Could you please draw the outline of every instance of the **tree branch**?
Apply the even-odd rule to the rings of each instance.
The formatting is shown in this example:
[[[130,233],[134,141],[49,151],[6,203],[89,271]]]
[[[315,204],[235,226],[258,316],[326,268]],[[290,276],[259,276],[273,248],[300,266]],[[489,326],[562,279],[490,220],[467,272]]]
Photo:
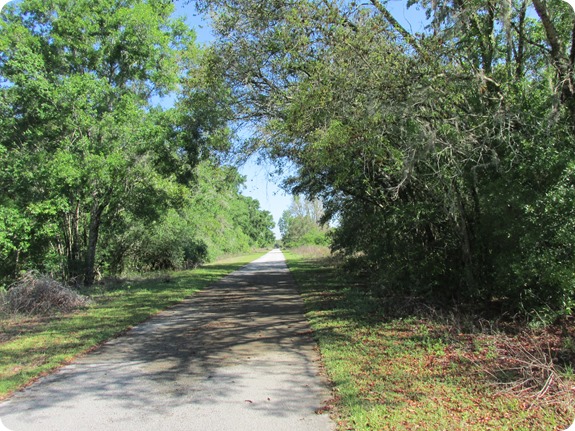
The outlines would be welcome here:
[[[379,0],[370,0],[370,2],[383,16],[390,25],[396,30],[397,30],[404,39],[418,54],[423,55],[427,57],[427,53],[422,50],[418,42],[415,37],[408,32],[393,16],[387,9]]]
[[[551,20],[547,11],[546,5],[540,0],[533,0],[533,4],[535,8],[537,13],[540,18],[546,33],[548,42],[551,47],[551,55],[553,59],[556,63],[561,63],[561,46],[557,32]]]
[[[572,31],[572,37],[570,55],[570,61],[569,66],[570,64],[570,68],[572,71],[575,65],[575,20],[574,23]]]

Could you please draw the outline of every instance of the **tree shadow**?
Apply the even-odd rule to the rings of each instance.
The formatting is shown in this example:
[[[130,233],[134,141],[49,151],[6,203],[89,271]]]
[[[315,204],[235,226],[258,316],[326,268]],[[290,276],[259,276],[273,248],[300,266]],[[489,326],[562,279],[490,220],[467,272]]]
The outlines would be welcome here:
[[[317,376],[319,371],[314,341],[304,313],[303,304],[294,287],[293,280],[282,259],[269,262],[255,262],[132,329],[122,337],[109,341],[95,351],[52,375],[0,406],[0,418],[17,411],[24,412],[29,422],[83,403],[99,404],[145,415],[165,415],[178,409],[202,406],[215,406],[223,402],[267,416],[278,418],[308,413],[312,415],[329,393]]]

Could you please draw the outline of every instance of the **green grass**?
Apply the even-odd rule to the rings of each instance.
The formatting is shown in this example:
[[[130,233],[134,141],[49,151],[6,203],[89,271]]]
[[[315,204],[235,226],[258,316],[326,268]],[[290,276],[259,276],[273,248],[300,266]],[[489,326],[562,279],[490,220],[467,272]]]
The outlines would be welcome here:
[[[521,398],[506,394],[495,388],[487,370],[493,365],[494,358],[492,344],[496,342],[481,335],[455,334],[442,322],[414,317],[386,319],[378,307],[378,302],[355,280],[351,280],[325,258],[312,258],[286,252],[289,266],[301,290],[327,373],[334,387],[333,414],[341,430],[558,430],[567,428],[575,414],[575,409],[551,405],[531,405]]]
[[[91,305],[85,309],[74,313],[47,317],[13,317],[0,319],[0,399],[25,386],[44,374],[51,372],[75,357],[90,350],[104,342],[125,332],[130,328],[162,310],[177,303],[235,270],[261,256],[263,253],[233,257],[189,271],[178,272],[155,278],[126,281],[113,286],[97,286],[89,293],[93,300]]]

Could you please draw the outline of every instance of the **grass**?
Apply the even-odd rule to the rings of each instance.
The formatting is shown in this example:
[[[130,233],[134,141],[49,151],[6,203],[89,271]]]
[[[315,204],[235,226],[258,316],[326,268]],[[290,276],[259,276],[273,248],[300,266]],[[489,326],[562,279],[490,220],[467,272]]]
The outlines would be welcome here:
[[[47,317],[15,316],[0,316],[0,399],[5,398],[15,391],[31,383],[44,374],[49,373],[76,357],[93,349],[107,340],[118,336],[162,310],[175,304],[262,255],[262,253],[233,257],[210,264],[194,270],[171,273],[159,277],[135,280],[118,281],[113,284],[94,287],[88,292],[92,299],[91,305],[77,312]]]
[[[286,252],[289,266],[301,290],[328,375],[333,385],[334,397],[331,408],[340,430],[562,430],[567,428],[575,416],[575,382],[572,369],[566,366],[561,376],[569,388],[561,402],[547,394],[540,398],[512,391],[493,378],[510,368],[504,363],[512,361],[506,353],[522,343],[522,339],[498,333],[460,333],[462,329],[439,318],[410,316],[399,318],[386,318],[377,302],[357,280],[350,280],[328,259],[316,250],[311,256]]]

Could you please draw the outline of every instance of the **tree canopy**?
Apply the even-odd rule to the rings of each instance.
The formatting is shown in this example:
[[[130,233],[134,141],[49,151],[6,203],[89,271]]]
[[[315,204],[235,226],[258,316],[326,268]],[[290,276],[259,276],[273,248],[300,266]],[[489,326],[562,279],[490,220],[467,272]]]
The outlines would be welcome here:
[[[321,200],[325,213],[322,221],[335,220],[331,246],[371,274],[375,293],[411,295],[446,304],[457,302],[554,317],[571,313],[575,302],[574,144],[575,126],[575,27],[573,11],[565,2],[536,0],[408,0],[407,5],[425,10],[428,26],[418,34],[401,26],[383,0],[370,0],[366,3],[300,0],[197,0],[198,9],[211,12],[218,37],[211,48],[199,48],[192,32],[182,21],[172,18],[173,4],[168,0],[23,1],[6,8],[0,27],[0,263],[5,278],[30,267],[93,283],[97,272],[184,266],[217,253],[270,243],[273,220],[254,200],[239,195],[242,179],[235,168],[223,166],[219,158],[233,143],[230,124],[247,124],[252,133],[241,150],[246,154],[257,152],[275,161],[278,167],[296,167],[283,186],[310,202]],[[283,234],[303,230],[305,216],[296,214],[297,200],[282,218]],[[177,101],[171,109],[158,108],[153,100],[168,95]]]
[[[271,222],[258,206],[238,194],[241,179],[233,169],[219,167],[216,154],[229,146],[227,90],[217,78],[205,74],[211,53],[196,45],[194,32],[181,20],[172,18],[174,5],[168,0],[106,0],[69,2],[65,0],[24,0],[4,9],[0,26],[0,187],[0,266],[3,278],[14,277],[20,270],[35,269],[92,284],[98,272],[120,270],[131,255],[130,266],[154,268],[173,265],[184,259],[182,250],[201,246],[207,239],[189,231],[196,226],[174,223],[189,232],[182,237],[168,221],[189,217],[190,203],[195,197],[201,166],[210,166],[212,175],[233,175],[224,203],[235,207],[237,220],[221,230],[241,230],[244,237],[241,244],[222,249],[236,249],[267,242]],[[153,101],[167,95],[177,98],[174,108],[161,109]],[[162,236],[176,235],[177,242],[163,245],[170,250],[161,251]],[[198,217],[219,216],[195,210]],[[157,237],[149,239],[149,232],[155,232]],[[172,259],[174,253],[183,258]]]
[[[351,2],[292,0],[257,2],[253,0],[198,1],[200,7],[211,10],[219,37],[216,46],[227,82],[233,87],[238,118],[250,119],[258,131],[246,151],[260,150],[279,164],[295,164],[297,172],[285,184],[296,193],[323,200],[327,214],[338,221],[332,248],[358,260],[373,276],[378,294],[406,294],[446,303],[461,302],[549,316],[571,314],[575,301],[573,184],[575,113],[574,74],[575,52],[573,11],[567,3],[535,0],[409,1],[408,6],[424,8],[430,25],[420,34],[404,29],[389,11],[385,1]]]

